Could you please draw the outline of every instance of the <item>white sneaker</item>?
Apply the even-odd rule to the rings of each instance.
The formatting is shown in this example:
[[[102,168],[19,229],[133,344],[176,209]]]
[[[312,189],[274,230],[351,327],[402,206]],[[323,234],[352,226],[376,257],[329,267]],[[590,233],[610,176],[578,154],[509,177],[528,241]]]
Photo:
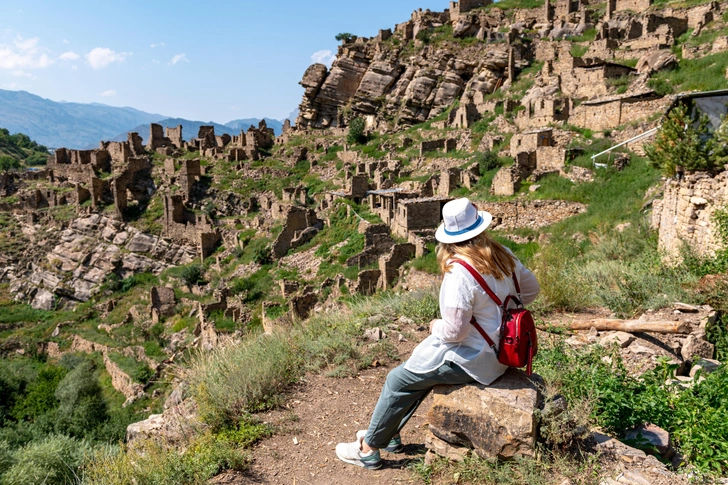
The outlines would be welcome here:
[[[364,435],[360,435],[361,432],[357,432],[357,441],[349,443],[339,443],[336,447],[336,454],[339,459],[347,463],[373,470],[381,468],[382,462],[379,450],[363,453],[361,449]]]

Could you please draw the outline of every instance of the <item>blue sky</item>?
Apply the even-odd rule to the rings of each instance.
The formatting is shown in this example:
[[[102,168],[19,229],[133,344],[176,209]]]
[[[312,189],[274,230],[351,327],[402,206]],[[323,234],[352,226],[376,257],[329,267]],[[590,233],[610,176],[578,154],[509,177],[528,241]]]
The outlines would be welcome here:
[[[150,0],[111,1],[107,0],[2,0],[0,7],[0,88],[27,91],[49,99],[126,106],[174,117],[223,123],[237,118],[256,117],[284,118],[301,103],[302,88],[297,84],[314,57],[327,60],[327,51],[336,53],[337,43],[334,38],[337,33],[346,32],[369,37],[408,19],[416,8],[428,8],[441,11],[449,6],[448,0],[370,0],[357,2],[328,0],[307,1],[221,1],[217,2]]]

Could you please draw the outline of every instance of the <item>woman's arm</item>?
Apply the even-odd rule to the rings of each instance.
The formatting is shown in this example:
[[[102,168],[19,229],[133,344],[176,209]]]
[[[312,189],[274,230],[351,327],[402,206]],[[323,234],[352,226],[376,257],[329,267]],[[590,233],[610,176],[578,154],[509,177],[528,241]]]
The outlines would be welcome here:
[[[473,295],[472,291],[461,277],[451,272],[446,274],[443,280],[440,297],[441,306],[440,310],[442,318],[432,322],[431,333],[443,342],[460,342],[467,337],[470,327],[470,321],[472,317],[472,307]]]
[[[518,262],[517,265],[518,279],[521,290],[521,297],[523,305],[529,305],[535,301],[540,291],[540,286],[534,274],[523,265],[522,263]]]

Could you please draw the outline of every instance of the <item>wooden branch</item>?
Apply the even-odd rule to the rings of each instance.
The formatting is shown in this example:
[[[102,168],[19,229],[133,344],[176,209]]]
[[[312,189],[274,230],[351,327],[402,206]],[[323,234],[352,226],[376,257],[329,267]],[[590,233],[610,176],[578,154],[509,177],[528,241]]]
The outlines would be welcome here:
[[[646,332],[657,333],[686,334],[690,332],[690,327],[686,322],[659,320],[652,321],[634,320],[606,319],[594,319],[592,320],[583,320],[570,322],[562,324],[557,324],[554,326],[562,326],[572,330],[590,330],[593,326],[599,331],[622,331],[631,333]]]

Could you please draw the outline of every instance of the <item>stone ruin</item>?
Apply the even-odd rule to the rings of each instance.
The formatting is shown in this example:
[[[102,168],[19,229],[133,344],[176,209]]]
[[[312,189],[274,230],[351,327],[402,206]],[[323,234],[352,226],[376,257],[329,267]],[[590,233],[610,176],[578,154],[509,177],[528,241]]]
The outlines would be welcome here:
[[[683,248],[689,248],[698,257],[712,257],[723,248],[714,214],[728,204],[725,188],[728,184],[728,171],[723,171],[714,177],[702,172],[686,174],[682,181],[667,180],[664,185],[664,193],[661,199],[653,201],[651,227],[659,231],[658,248],[665,253],[666,262],[680,261]]]
[[[182,195],[165,195],[164,200],[164,224],[163,235],[176,241],[196,245],[203,260],[214,252],[221,238],[219,231],[212,224],[208,217],[203,214],[197,214],[188,208]]]
[[[289,206],[284,216],[285,220],[284,226],[282,231],[273,244],[272,251],[274,258],[280,258],[286,255],[289,251],[305,244],[313,238],[323,227],[323,221],[319,220],[314,209],[307,209],[296,206]]]

